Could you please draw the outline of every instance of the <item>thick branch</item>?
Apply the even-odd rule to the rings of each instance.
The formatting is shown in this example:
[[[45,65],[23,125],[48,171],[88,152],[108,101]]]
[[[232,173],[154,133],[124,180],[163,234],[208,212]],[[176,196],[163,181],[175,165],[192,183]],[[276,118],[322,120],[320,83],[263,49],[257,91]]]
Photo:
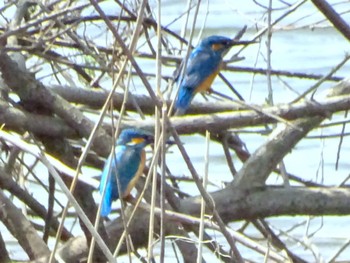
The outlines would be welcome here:
[[[344,37],[350,40],[350,28],[346,21],[339,15],[327,1],[323,0],[312,0],[313,3],[325,16],[341,33]]]
[[[346,215],[350,214],[350,188],[316,188],[294,187],[287,188],[279,187],[266,187],[254,189],[249,191],[236,189],[232,187],[227,188],[210,194],[221,217],[226,223],[239,220],[251,220],[265,217],[287,215]],[[132,225],[129,229],[129,234],[131,235],[135,249],[147,246],[148,238],[147,234],[149,213],[144,211],[139,211],[137,216],[134,219]],[[79,237],[61,248],[60,255],[65,255],[64,259],[68,262],[70,258],[76,258],[76,252],[81,256],[87,254],[87,249],[84,238]],[[197,216],[199,216],[201,207],[201,196],[188,198],[180,201],[179,210],[182,213]],[[114,245],[118,242],[124,229],[121,219],[120,218],[113,221],[107,227],[107,232],[110,233],[111,240]],[[166,220],[167,224],[175,224],[170,220],[175,220],[170,218]],[[120,253],[126,253],[126,247],[124,246]],[[74,247],[79,247],[78,253],[75,251]],[[179,222],[184,224],[185,222]]]
[[[33,210],[33,212],[42,218],[45,219],[47,212],[44,206],[39,203],[33,196],[26,191],[19,187],[19,186],[4,170],[0,168],[0,188],[8,191],[15,196],[24,203],[31,209]],[[64,227],[62,230],[62,234],[61,238],[65,241],[72,237],[72,234]],[[59,226],[59,222],[57,218],[54,218],[52,222],[52,227],[56,232]]]
[[[2,76],[8,87],[18,94],[21,99],[22,104],[26,106],[26,108],[35,107],[32,110],[37,112],[50,114],[54,113],[61,117],[66,123],[72,127],[83,137],[88,138],[94,126],[94,122],[86,117],[75,107],[61,97],[48,90],[42,83],[38,81],[29,73],[21,71],[18,67],[2,49],[0,55],[0,69],[2,73]],[[108,155],[111,147],[110,142],[111,140],[109,135],[104,130],[99,129],[93,145],[95,151],[104,156]]]
[[[292,123],[295,126],[287,126],[275,136],[272,137],[255,151],[244,164],[240,171],[238,173],[233,185],[243,188],[250,188],[256,186],[263,186],[266,180],[275,167],[281,162],[286,154],[289,153],[298,142],[305,137],[308,132],[319,125],[323,119],[322,117],[310,118],[300,119]]]
[[[264,187],[247,190],[241,190],[231,186],[227,188],[210,194],[211,195],[221,216],[226,222],[230,222],[238,220],[249,220],[274,216],[289,215],[346,215],[350,214],[350,188],[316,188],[294,187],[285,188],[283,187]],[[199,215],[200,209],[200,196],[183,200],[180,205],[180,211],[186,214]]]
[[[8,252],[6,248],[6,245],[1,233],[0,231],[0,262],[2,263],[6,263],[11,262],[10,259]]]
[[[76,87],[68,86],[62,86],[56,85],[51,87],[51,89],[68,101],[74,103],[84,104],[85,105],[94,108],[101,108],[104,104],[108,95],[106,92],[97,90],[85,89]],[[202,103],[192,102],[191,106],[188,112],[190,114],[199,114],[237,110],[241,108],[231,102],[215,102]],[[140,108],[144,114],[154,114],[154,104],[153,99],[148,96],[142,95],[136,95],[129,92],[128,100],[125,105],[127,111],[136,111],[137,108]],[[120,109],[123,102],[123,94],[119,93],[115,93],[113,97],[113,104],[115,109]],[[172,100],[166,101],[169,109]]]
[[[190,114],[201,114],[234,111],[229,113],[220,113],[209,116],[186,116],[186,118],[173,118],[173,124],[177,127],[177,131],[190,132],[198,131],[197,127],[201,130],[206,130],[209,126],[216,125],[224,125],[223,128],[227,127],[232,128],[253,125],[260,125],[275,122],[274,119],[252,110],[246,110],[242,111],[243,107],[233,102],[209,102],[203,103],[193,102],[189,111]],[[350,105],[348,97],[341,97],[337,98],[329,98],[314,102],[303,102],[290,105],[279,105],[261,109],[268,114],[272,114],[286,119],[291,120],[301,117],[332,113],[332,112],[349,109]],[[102,107],[108,95],[105,91],[90,90],[76,87],[61,86],[55,85],[50,88],[69,102],[83,104],[90,107],[97,108]],[[135,104],[146,114],[154,114],[154,104],[149,96],[130,94],[128,102],[126,104],[126,110],[132,111],[136,110]],[[349,94],[350,82],[347,78],[334,86],[329,90],[332,91],[341,85],[342,95]],[[123,100],[122,94],[116,93],[113,97],[114,108],[121,108]],[[140,123],[139,126],[147,126],[152,124],[145,121],[138,122],[134,124]],[[170,106],[171,101],[168,101],[168,106]]]
[[[1,189],[0,192],[0,219],[11,233],[18,241],[21,246],[27,253],[30,259],[34,259],[42,257],[48,255],[50,251],[42,239],[38,235],[36,230],[31,224],[24,216],[21,212],[5,195]]]
[[[237,128],[261,125],[278,122],[275,118],[269,116],[273,115],[287,120],[293,120],[304,117],[311,117],[318,116],[327,117],[336,112],[350,109],[350,96],[340,96],[336,97],[327,98],[321,101],[313,102],[304,102],[291,105],[286,104],[272,107],[263,108],[261,113],[251,110],[234,111],[207,115],[200,115],[181,117],[175,117],[171,118],[172,125],[174,126],[179,133],[186,134],[197,132],[204,132],[205,130],[220,131],[232,128]],[[124,125],[138,127],[148,129],[152,129],[154,125],[154,120],[135,121],[131,120],[123,122]]]
[[[248,189],[255,186],[263,186],[269,175],[283,159],[286,154],[291,151],[298,142],[306,136],[308,132],[317,127],[325,118],[327,112],[331,112],[337,106],[331,107],[319,107],[324,104],[321,102],[313,102],[309,105],[313,105],[310,110],[316,114],[308,118],[305,116],[310,112],[304,108],[304,117],[297,120],[291,123],[293,125],[286,126],[272,137],[255,151],[244,164],[241,170],[238,173],[233,185]],[[346,80],[329,90],[334,94],[344,92],[348,90],[348,85],[344,86],[343,83],[350,83]],[[340,97],[347,101],[347,105],[350,101],[349,96]],[[329,97],[325,100],[337,100],[337,97]],[[319,110],[314,111],[314,107]]]
[[[76,87],[68,86],[63,86],[55,85],[49,88],[68,101],[74,103],[84,104],[85,105],[94,108],[102,108],[107,98],[108,94],[107,92],[99,90],[88,89]],[[149,96],[141,95],[135,95],[129,92],[128,98],[129,98],[125,105],[127,111],[136,111],[137,109],[136,105],[142,109],[143,113],[148,114],[154,114],[154,107],[153,100]],[[115,93],[112,98],[114,109],[120,109],[122,105],[124,99],[123,97],[124,95],[120,93]]]
[[[64,122],[60,119],[43,115],[30,113],[21,110],[16,108],[12,107],[5,102],[0,99],[0,123],[5,124],[5,129],[12,129],[20,132],[27,131],[32,132],[38,135],[49,135],[55,137],[67,137],[71,138],[77,136],[77,133]]]
[[[203,115],[180,117],[172,117],[172,123],[179,133],[192,133],[205,130],[210,128],[217,127],[221,130],[232,128],[237,128],[249,126],[264,125],[268,123],[276,123],[275,119],[251,110],[240,111],[231,103],[210,103],[206,104],[195,104],[192,110],[206,112],[203,108],[207,108],[209,112],[236,110],[231,112],[208,115]],[[36,134],[71,137],[78,135],[72,129],[59,119],[25,112],[15,108],[10,107],[5,103],[0,101],[0,123],[4,123],[9,128],[19,129],[23,128]],[[337,97],[332,97],[316,102],[303,102],[292,105],[281,105],[273,107],[264,108],[263,111],[283,118],[287,120],[293,120],[301,117],[322,115],[320,116],[325,116],[338,111],[346,110],[350,108],[350,100],[349,96],[341,96]],[[101,107],[107,95],[106,92],[68,87],[61,87],[55,86],[54,90],[68,100],[75,103],[81,103],[93,107]],[[146,96],[135,96],[136,102],[144,112],[151,114],[154,108],[151,103],[151,99]],[[154,124],[154,120],[143,120],[133,121],[125,121],[123,125],[140,127],[152,129]],[[116,94],[113,99],[114,107],[120,107],[122,102],[122,98],[120,94]],[[134,103],[129,101],[126,105],[128,110],[134,111],[135,107]]]

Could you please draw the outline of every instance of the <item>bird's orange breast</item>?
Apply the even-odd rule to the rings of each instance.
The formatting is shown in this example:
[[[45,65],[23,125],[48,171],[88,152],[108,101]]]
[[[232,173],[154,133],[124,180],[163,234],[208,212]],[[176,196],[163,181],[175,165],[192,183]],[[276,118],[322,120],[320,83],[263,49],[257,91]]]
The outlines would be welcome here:
[[[215,71],[210,75],[196,88],[196,92],[205,92],[209,90],[213,82],[219,71],[219,69]]]
[[[139,166],[137,171],[134,176],[129,183],[126,189],[123,194],[123,198],[124,197],[128,196],[135,185],[137,181],[142,174],[144,169],[146,157],[146,155],[144,149],[141,153],[141,158]]]

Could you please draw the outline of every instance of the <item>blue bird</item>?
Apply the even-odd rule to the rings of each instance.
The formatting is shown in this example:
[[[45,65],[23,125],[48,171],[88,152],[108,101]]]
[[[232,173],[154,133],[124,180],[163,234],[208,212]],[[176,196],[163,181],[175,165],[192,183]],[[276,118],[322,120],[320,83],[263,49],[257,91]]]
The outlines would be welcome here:
[[[112,201],[121,198],[127,197],[141,175],[142,175],[145,163],[146,157],[144,148],[149,144],[153,143],[154,139],[153,135],[146,131],[132,128],[129,128],[122,131],[119,136],[113,153],[111,153],[105,164],[101,177],[100,186],[100,193],[102,194],[104,190],[104,186],[106,188],[104,197],[102,201],[101,214],[103,216],[108,216],[111,210]],[[121,190],[121,194],[119,193],[119,189]],[[119,188],[117,187],[119,182]]]
[[[183,75],[179,89],[178,95],[175,104],[175,115],[181,115],[185,113],[189,107],[192,100],[197,92],[202,92],[209,91],[210,88],[216,76],[219,72],[223,57],[233,45],[244,43],[242,42],[238,42],[226,37],[213,35],[203,39],[195,49],[191,53],[187,63],[186,70]]]

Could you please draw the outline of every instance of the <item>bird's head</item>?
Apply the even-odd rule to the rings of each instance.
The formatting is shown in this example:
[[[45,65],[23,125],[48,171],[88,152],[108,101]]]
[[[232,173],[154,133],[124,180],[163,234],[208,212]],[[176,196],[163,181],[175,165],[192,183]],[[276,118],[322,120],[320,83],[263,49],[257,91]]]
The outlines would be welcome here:
[[[117,141],[117,145],[122,145],[129,146],[137,148],[143,148],[150,144],[154,143],[154,135],[150,132],[142,129],[132,128],[126,128],[121,131]],[[172,140],[166,140],[166,144],[171,145],[175,144],[176,143]]]
[[[123,130],[122,131],[119,136],[117,142],[118,145],[123,145],[134,146],[145,147],[145,146],[154,142],[154,138],[153,134],[147,131],[139,129],[131,128],[127,128]]]
[[[214,35],[205,38],[201,41],[200,45],[202,48],[209,49],[215,52],[215,53],[224,54],[235,44],[235,41],[227,37]]]

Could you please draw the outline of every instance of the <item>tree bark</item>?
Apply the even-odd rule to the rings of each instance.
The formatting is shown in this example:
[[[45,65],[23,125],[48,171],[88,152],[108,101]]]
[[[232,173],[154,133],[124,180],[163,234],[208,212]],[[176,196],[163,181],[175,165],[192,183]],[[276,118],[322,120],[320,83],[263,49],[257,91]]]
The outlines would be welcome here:
[[[244,190],[236,189],[233,185],[225,189],[220,190],[211,194],[217,210],[224,221],[228,223],[240,220],[253,220],[267,217],[280,216],[313,215],[350,215],[350,188],[345,187],[341,188],[333,187],[328,188],[316,187],[304,188],[306,187],[292,187],[288,188],[280,187],[261,187]],[[149,213],[143,210],[139,210],[134,218],[128,231],[132,239],[135,249],[146,246],[148,241],[148,227]],[[190,215],[198,217],[200,213],[201,196],[197,196],[181,200],[179,206],[179,212],[185,215]],[[74,247],[84,248],[85,239],[81,237],[77,237],[61,248],[60,256],[66,255],[65,260],[76,257],[78,252],[80,256],[87,255],[88,250],[82,251],[80,249],[75,253]],[[109,232],[112,248],[118,242],[124,230],[124,225],[119,217],[109,223],[106,227],[107,234]],[[174,217],[166,217],[166,224],[173,225],[179,223],[186,225],[187,222],[181,222],[181,219],[174,219]],[[127,253],[126,247],[123,244],[120,254]],[[210,216],[210,211],[205,212]]]
[[[47,246],[44,242],[38,235],[37,231],[32,225],[24,216],[18,208],[9,200],[0,188],[0,219],[18,241],[21,246],[27,254],[30,259],[34,259],[46,256],[50,254],[50,251]]]

